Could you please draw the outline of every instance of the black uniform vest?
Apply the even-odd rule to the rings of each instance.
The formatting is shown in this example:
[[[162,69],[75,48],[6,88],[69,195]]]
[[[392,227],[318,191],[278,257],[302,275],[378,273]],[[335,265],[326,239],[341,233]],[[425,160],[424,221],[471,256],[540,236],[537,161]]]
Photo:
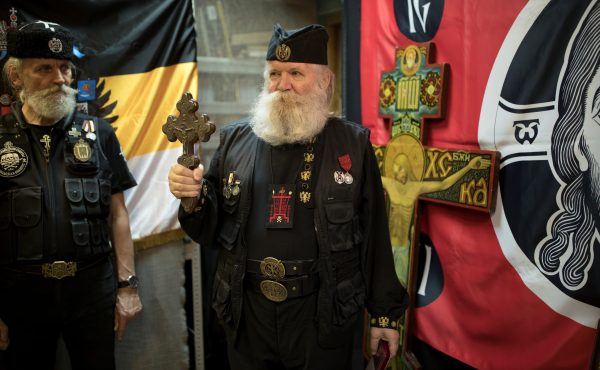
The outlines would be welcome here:
[[[83,260],[97,254],[107,253],[110,249],[110,231],[107,221],[111,199],[111,170],[99,142],[96,118],[78,113],[68,116],[55,127],[58,133],[51,142],[49,155],[46,159],[41,143],[33,142],[30,128],[19,118],[11,113],[0,118],[0,263],[4,264],[62,259]]]
[[[317,312],[320,344],[326,347],[340,346],[339,335],[351,335],[355,321],[362,311],[366,297],[363,269],[360,264],[362,253],[362,235],[359,223],[358,207],[360,203],[363,162],[369,144],[368,131],[358,125],[334,118],[329,121],[323,133],[323,151],[319,172],[314,192],[315,200],[314,224],[319,246],[319,275],[320,283]],[[221,132],[221,153],[219,173],[219,185],[211,184],[212,191],[208,198],[223,205],[218,217],[220,223],[213,238],[203,239],[202,244],[220,246],[219,260],[213,291],[213,307],[229,333],[235,336],[241,315],[243,290],[243,279],[245,275],[246,253],[243,237],[250,205],[256,145],[258,140],[246,122],[226,126]],[[351,161],[351,171],[354,181],[350,184],[340,184],[334,180],[334,172],[342,170],[339,158],[349,154]],[[228,175],[234,170],[240,181],[240,193],[225,199],[220,193]],[[217,219],[216,215],[207,215],[204,220]]]

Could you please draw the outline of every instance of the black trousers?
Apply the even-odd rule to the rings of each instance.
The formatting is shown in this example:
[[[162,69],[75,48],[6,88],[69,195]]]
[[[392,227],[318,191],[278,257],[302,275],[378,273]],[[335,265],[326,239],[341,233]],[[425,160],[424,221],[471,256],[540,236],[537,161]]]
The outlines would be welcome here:
[[[260,293],[245,288],[242,316],[236,342],[228,341],[228,356],[232,370],[346,370],[351,369],[351,362],[353,337],[340,338],[339,347],[332,349],[323,348],[318,344],[317,329],[315,322],[317,303],[317,293],[305,297],[292,299],[277,303],[269,301]]]
[[[59,280],[15,271],[0,267],[0,317],[7,325],[9,329],[10,344],[3,356],[9,370],[53,370],[54,366],[58,337],[62,335],[68,351],[73,370],[115,370],[114,347],[114,311],[116,296],[116,286],[112,261],[106,257],[82,271],[77,271],[76,277],[67,277]]]

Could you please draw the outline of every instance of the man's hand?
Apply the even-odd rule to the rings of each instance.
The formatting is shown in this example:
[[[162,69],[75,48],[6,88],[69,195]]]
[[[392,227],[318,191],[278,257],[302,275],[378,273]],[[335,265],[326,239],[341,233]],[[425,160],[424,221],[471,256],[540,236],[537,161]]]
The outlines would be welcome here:
[[[177,198],[192,198],[197,197],[200,193],[204,169],[203,165],[201,164],[193,170],[191,170],[179,164],[176,164],[171,167],[168,175],[169,187],[170,192]]]
[[[127,323],[140,313],[143,307],[136,288],[121,288],[117,290],[117,298],[115,312],[115,325],[114,329],[117,335],[117,339],[121,340],[125,331]]]
[[[371,327],[370,332],[370,344],[371,354],[376,354],[379,340],[384,340],[388,342],[390,353],[390,358],[394,357],[398,350],[400,337],[399,332],[395,329],[385,328]]]
[[[8,327],[0,318],[0,350],[5,350],[8,348],[9,342]]]

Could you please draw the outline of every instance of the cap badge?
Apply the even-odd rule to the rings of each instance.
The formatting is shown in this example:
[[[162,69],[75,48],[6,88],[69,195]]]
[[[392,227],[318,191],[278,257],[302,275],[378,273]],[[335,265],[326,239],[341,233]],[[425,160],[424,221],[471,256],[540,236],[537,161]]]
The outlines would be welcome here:
[[[278,45],[276,49],[276,58],[280,61],[286,61],[290,58],[291,54],[291,50],[286,44],[282,43],[283,44]]]
[[[63,47],[62,41],[56,38],[53,38],[48,42],[49,50],[55,53],[59,53],[62,51]]]

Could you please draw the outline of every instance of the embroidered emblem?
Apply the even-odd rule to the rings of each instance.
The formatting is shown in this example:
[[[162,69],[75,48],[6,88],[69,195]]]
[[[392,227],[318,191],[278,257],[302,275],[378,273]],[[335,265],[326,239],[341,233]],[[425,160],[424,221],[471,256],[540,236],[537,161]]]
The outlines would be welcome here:
[[[60,39],[56,38],[52,38],[48,43],[49,50],[55,53],[59,53],[62,51],[63,47],[62,41]]]
[[[28,157],[26,153],[23,149],[19,147],[15,147],[12,142],[8,141],[4,144],[4,148],[0,149],[0,176],[10,178],[15,177],[19,175],[24,172],[27,166],[28,162]]]
[[[276,58],[280,61],[286,61],[290,58],[291,54],[291,49],[285,44],[281,44],[277,46],[276,51]]]
[[[294,205],[293,198],[294,191],[293,190],[293,184],[279,184],[275,185],[271,185],[271,196],[269,200],[269,211],[267,221],[267,228],[291,228],[293,224]],[[278,188],[277,191],[274,189]]]
[[[316,138],[313,138],[306,146],[305,151],[303,155],[304,161],[303,166],[303,170],[299,172],[300,188],[299,198],[301,202],[307,206],[311,206],[311,194],[310,181],[312,177],[313,165],[314,160],[315,156],[314,151],[314,143],[316,142]]]

